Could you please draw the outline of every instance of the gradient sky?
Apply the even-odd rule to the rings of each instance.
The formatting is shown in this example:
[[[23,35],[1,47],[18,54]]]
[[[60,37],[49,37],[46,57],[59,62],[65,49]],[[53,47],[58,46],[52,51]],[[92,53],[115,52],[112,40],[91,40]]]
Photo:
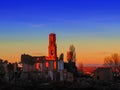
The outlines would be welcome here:
[[[104,62],[104,57],[110,55],[115,52],[120,53],[120,39],[119,41],[120,35],[120,4],[119,0],[1,0],[0,3],[0,58],[9,60],[10,62],[19,61],[20,61],[20,58],[21,54],[26,53],[32,55],[38,56],[41,55],[46,55],[47,57],[48,41],[48,34],[52,32],[57,34],[57,39],[58,55],[59,57],[60,53],[64,53],[65,60],[66,58],[66,53],[68,50],[70,45],[72,44],[75,46],[77,55],[77,63],[81,62],[84,64],[103,64]]]

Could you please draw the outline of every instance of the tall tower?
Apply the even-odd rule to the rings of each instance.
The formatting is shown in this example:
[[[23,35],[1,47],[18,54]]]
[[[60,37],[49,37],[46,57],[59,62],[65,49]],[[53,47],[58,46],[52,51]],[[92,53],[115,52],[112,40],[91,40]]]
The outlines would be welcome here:
[[[48,55],[49,59],[53,60],[57,60],[57,52],[56,39],[56,34],[52,33],[50,33],[49,36],[49,42],[48,51]]]

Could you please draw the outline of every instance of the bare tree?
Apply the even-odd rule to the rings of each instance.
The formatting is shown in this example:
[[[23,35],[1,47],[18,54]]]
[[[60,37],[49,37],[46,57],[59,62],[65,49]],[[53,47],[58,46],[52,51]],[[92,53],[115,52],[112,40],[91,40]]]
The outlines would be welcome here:
[[[105,57],[104,61],[104,65],[107,67],[108,67],[112,68],[115,72],[119,72],[120,74],[120,55],[117,53],[112,54],[111,56]]]
[[[69,50],[71,53],[71,60],[72,62],[76,62],[76,53],[74,45],[70,45]]]

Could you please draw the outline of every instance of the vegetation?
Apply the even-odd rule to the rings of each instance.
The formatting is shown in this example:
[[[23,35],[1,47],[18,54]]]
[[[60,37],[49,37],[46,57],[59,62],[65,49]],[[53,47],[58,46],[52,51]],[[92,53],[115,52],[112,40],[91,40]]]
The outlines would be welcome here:
[[[120,75],[120,55],[117,53],[112,54],[111,56],[105,57],[104,61],[104,65],[107,67],[112,68],[114,72],[118,72]]]
[[[4,60],[0,59],[0,80],[4,77],[5,73],[5,70],[3,65],[3,61]]]
[[[71,61],[72,62],[76,62],[76,53],[74,45],[70,45],[69,50],[70,51],[72,56],[70,60],[68,60],[68,62]]]

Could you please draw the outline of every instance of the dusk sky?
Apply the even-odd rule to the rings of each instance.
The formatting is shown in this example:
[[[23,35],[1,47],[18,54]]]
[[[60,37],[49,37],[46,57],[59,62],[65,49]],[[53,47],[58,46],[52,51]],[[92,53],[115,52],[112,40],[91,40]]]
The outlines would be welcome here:
[[[11,62],[20,61],[20,56],[24,53],[37,56],[43,55],[47,56],[48,55],[47,50],[48,52],[48,37],[49,33],[56,33],[57,39],[57,45],[58,55],[59,57],[60,53],[64,53],[65,60],[66,58],[66,54],[68,50],[70,45],[72,44],[74,45],[76,49],[77,59],[77,63],[81,62],[84,64],[103,64],[104,62],[104,57],[110,55],[115,52],[120,54],[120,4],[119,0],[1,0],[0,3],[0,58],[9,60]]]

